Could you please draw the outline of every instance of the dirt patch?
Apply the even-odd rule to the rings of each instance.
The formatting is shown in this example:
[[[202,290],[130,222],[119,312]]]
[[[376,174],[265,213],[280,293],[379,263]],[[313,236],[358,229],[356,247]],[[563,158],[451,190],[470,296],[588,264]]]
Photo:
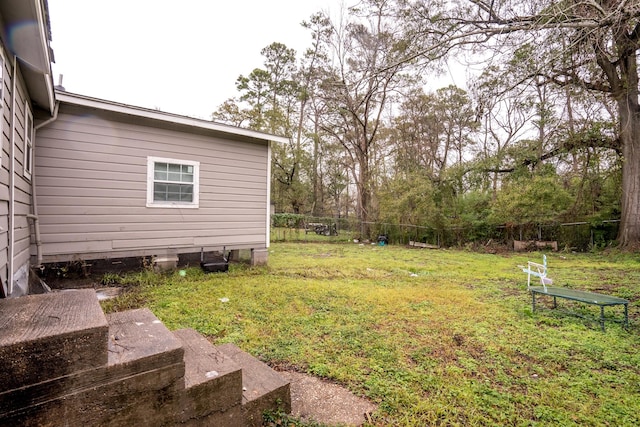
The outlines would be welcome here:
[[[371,420],[370,415],[378,407],[366,399],[356,396],[345,388],[333,383],[302,373],[290,371],[280,371],[279,374],[288,381],[290,381],[292,409],[292,415],[304,421],[313,421],[328,425],[360,426],[366,421]]]

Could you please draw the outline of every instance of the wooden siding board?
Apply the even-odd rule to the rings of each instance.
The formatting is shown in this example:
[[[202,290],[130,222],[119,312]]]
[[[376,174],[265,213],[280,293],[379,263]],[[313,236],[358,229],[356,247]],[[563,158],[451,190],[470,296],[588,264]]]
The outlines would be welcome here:
[[[55,201],[56,197],[75,197],[79,198],[90,197],[94,197],[97,189],[89,187],[47,186],[45,187],[38,187],[38,201],[45,205],[51,204]],[[236,189],[229,187],[219,187],[206,192],[206,197],[218,202],[233,201],[243,201],[261,203],[264,199],[264,189],[260,191],[254,189],[254,191],[249,191],[245,194],[238,194]],[[118,198],[122,197],[135,198],[139,200],[146,200],[146,189],[129,189],[125,193],[122,189],[108,188],[101,190],[101,194],[105,197],[110,198]],[[203,197],[201,192],[201,198]]]
[[[178,145],[172,146],[173,150],[164,150],[152,149],[141,150],[134,148],[121,147],[120,152],[124,151],[126,154],[103,153],[99,151],[100,144],[89,144],[83,143],[78,145],[78,150],[83,150],[92,154],[93,159],[86,159],[87,155],[78,155],[83,151],[68,150],[66,156],[61,157],[64,150],[56,149],[60,153],[55,156],[47,155],[47,147],[38,146],[38,155],[35,162],[35,166],[49,166],[46,162],[55,164],[59,161],[67,159],[75,159],[80,162],[97,162],[114,164],[121,163],[134,165],[139,163],[142,158],[146,161],[147,156],[163,157],[199,161],[204,164],[211,165],[211,170],[218,170],[224,173],[231,172],[244,175],[266,174],[265,157],[255,157],[251,160],[248,156],[241,158],[233,158],[214,155],[215,151],[210,150],[185,154],[183,146]],[[114,162],[118,157],[123,157],[123,162]],[[103,162],[101,156],[108,156]],[[66,146],[70,142],[65,142]]]
[[[81,144],[84,151],[67,150],[59,146],[48,146],[38,145],[39,156],[36,165],[45,166],[50,166],[49,162],[57,166],[60,161],[65,161],[70,159],[80,162],[97,162],[116,165],[140,165],[140,159],[146,158],[150,150],[142,150],[135,156],[128,150],[128,154],[116,153],[105,153],[97,151],[87,151],[89,147],[85,144]],[[252,175],[262,173],[266,171],[266,165],[263,164],[264,157],[256,157],[254,161],[250,161],[245,158],[239,160],[238,158],[226,158],[214,155],[210,152],[205,155],[197,157],[207,159],[207,164],[211,165],[211,169],[225,173],[228,172],[238,172],[237,168],[246,168],[245,174]],[[175,151],[169,155],[175,156]]]
[[[83,215],[96,216],[96,218],[104,218],[113,215],[126,215],[136,217],[141,223],[148,222],[147,215],[180,215],[183,220],[196,220],[195,218],[203,216],[215,217],[217,215],[232,215],[237,213],[260,212],[265,212],[265,208],[261,207],[254,203],[234,202],[232,206],[223,207],[217,206],[213,206],[209,208],[190,209],[170,208],[148,208],[141,206],[128,207],[124,210],[122,207],[114,206],[53,206],[39,207],[42,225],[49,223],[49,216],[54,215],[54,216],[61,215],[65,216],[74,215]]]
[[[162,240],[166,241],[165,245],[170,246],[175,242],[184,239],[191,239],[195,237],[241,234],[246,230],[252,230],[259,231],[262,225],[259,221],[255,223],[235,224],[228,225],[228,228],[222,228],[218,227],[205,230],[197,229],[188,230],[177,225],[174,229],[161,229],[151,230],[154,240]],[[91,241],[117,241],[122,239],[136,241],[139,248],[141,239],[146,239],[150,236],[147,230],[141,231],[111,232],[96,232],[74,233],[48,234],[47,243],[65,243]]]
[[[60,114],[58,120],[48,128],[49,137],[53,140],[59,140],[69,144],[69,150],[85,151],[82,146],[73,146],[73,141],[82,145],[91,144],[101,145],[108,138],[111,147],[103,147],[98,150],[117,154],[119,146],[131,150],[132,154],[140,156],[148,152],[150,143],[158,151],[175,152],[175,147],[189,146],[193,150],[189,153],[198,156],[211,156],[214,152],[216,157],[222,158],[237,159],[238,154],[245,158],[262,158],[265,146],[254,144],[233,142],[213,137],[206,137],[201,135],[189,134],[169,130],[153,133],[147,132],[145,126],[131,125],[123,129],[120,122],[116,128],[94,124],[72,123],[66,120],[65,114]],[[216,147],[216,151],[211,151],[212,144]],[[72,135],[68,133],[72,128]]]
[[[144,141],[184,141],[189,144],[178,143],[181,145],[192,145],[193,141],[216,141],[220,146],[220,152],[247,154],[261,150],[256,147],[265,147],[266,143],[259,144],[253,143],[240,143],[214,136],[202,134],[209,131],[193,129],[187,132],[167,128],[161,123],[157,126],[150,126],[137,120],[136,123],[127,123],[119,120],[114,127],[113,114],[108,114],[101,117],[81,111],[72,112],[73,107],[69,108],[66,104],[62,104],[56,123],[52,125],[51,129],[67,130],[71,128],[75,134],[102,135],[117,138],[123,141],[131,141],[135,142]]]
[[[0,138],[0,200],[0,226],[2,229],[0,232],[0,285],[6,290],[6,285],[8,277],[9,239],[8,227],[9,228],[8,210],[10,194],[9,183],[9,167],[10,159],[9,159],[11,135],[11,118],[13,113],[11,106],[12,76],[9,67],[8,55],[4,55],[5,63],[3,72],[4,94],[2,114],[0,126],[1,127]],[[0,48],[5,52],[3,44],[0,42]]]
[[[52,224],[41,226],[41,232],[51,236],[76,234],[85,235],[92,233],[109,233],[112,237],[119,233],[145,233],[150,231],[155,232],[167,232],[167,228],[174,230],[180,230],[180,233],[190,233],[196,231],[200,234],[206,234],[215,229],[238,229],[250,225],[258,229],[262,224],[264,215],[248,215],[246,216],[228,216],[223,218],[219,221],[206,223],[202,222],[131,223],[101,223],[96,225],[95,221],[83,224],[79,223]],[[75,225],[73,233],[69,233],[69,226]]]
[[[114,163],[105,161],[101,158],[95,158],[91,161],[75,159],[76,158],[59,159],[45,158],[40,152],[36,166],[40,172],[52,176],[68,176],[68,174],[89,174],[94,171],[98,166],[104,168],[108,167],[109,171],[114,177],[124,173],[131,174],[139,174],[144,173],[145,177],[147,168],[146,159],[136,159],[136,163],[130,160],[122,163]],[[238,169],[227,166],[217,166],[209,163],[201,164],[200,176],[201,180],[209,180],[217,182],[236,182],[255,183],[256,178],[264,176],[266,172],[263,170],[259,170],[244,168],[240,166],[242,173],[234,173],[231,177],[230,174]],[[56,175],[52,175],[46,172],[48,170],[61,170],[62,172]]]
[[[152,238],[147,237],[144,242],[144,247],[149,248],[157,248],[190,247],[195,246],[193,237],[184,237],[172,239]],[[113,240],[113,249],[139,249],[141,246],[139,238],[134,240]]]
[[[30,258],[31,238],[31,230],[29,221],[25,215],[31,213],[31,196],[32,190],[31,181],[24,176],[24,148],[25,126],[25,103],[30,100],[21,75],[20,73],[18,76],[15,107],[15,127],[14,142],[15,148],[14,193],[14,203],[13,207],[14,223],[13,250],[14,273],[24,265],[29,263]]]
[[[125,181],[109,181],[91,178],[80,180],[69,178],[56,177],[55,179],[48,177],[42,178],[41,171],[37,169],[37,195],[45,194],[48,188],[82,188],[93,189],[97,192],[107,189],[111,189],[126,190],[131,188],[131,182]]]
[[[2,266],[6,266],[8,262],[8,251],[6,246],[3,246],[0,250],[0,265]],[[6,273],[2,278],[3,281],[6,280]],[[3,272],[7,272],[6,271],[3,267],[2,270]]]
[[[231,213],[214,217],[212,216],[201,216],[199,215],[191,217],[186,222],[184,216],[178,213],[168,214],[159,214],[148,215],[143,223],[137,215],[98,215],[94,216],[80,215],[59,215],[48,217],[46,223],[41,224],[41,230],[45,230],[50,226],[66,226],[69,230],[73,231],[72,227],[76,225],[93,225],[97,227],[103,224],[115,224],[113,225],[127,224],[138,225],[145,228],[149,224],[158,224],[158,227],[167,227],[176,224],[182,224],[189,223],[196,227],[209,227],[219,219],[223,221],[228,218],[242,218],[254,215],[247,213],[239,214]],[[264,211],[260,214],[264,217]]]
[[[76,259],[80,257],[79,255],[86,253],[99,252],[108,252],[113,249],[111,241],[101,241],[97,242],[66,243],[63,244],[43,242],[42,247],[43,254],[52,255],[64,254],[69,256],[68,260]]]
[[[25,246],[27,247],[22,247],[14,253],[14,259],[15,264],[14,271],[16,271],[24,265],[29,263],[31,255],[30,254],[30,245]]]
[[[110,171],[83,169],[67,169],[69,170],[53,167],[43,167],[37,168],[38,179],[49,180],[56,178],[89,179],[108,181],[122,181],[137,184],[146,185],[146,165],[143,174],[140,170],[134,173],[118,173],[117,175]],[[99,163],[95,163],[94,165],[99,165]]]

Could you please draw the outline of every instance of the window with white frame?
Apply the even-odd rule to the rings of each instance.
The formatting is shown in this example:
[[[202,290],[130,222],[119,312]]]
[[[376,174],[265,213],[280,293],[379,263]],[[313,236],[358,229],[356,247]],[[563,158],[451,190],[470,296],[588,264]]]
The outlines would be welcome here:
[[[33,168],[33,135],[34,131],[33,126],[33,117],[31,111],[28,100],[25,104],[24,137],[24,162],[23,160],[24,175],[26,178],[31,179]]]
[[[199,205],[199,162],[155,157],[148,157],[147,162],[147,207],[164,207],[197,208]]]

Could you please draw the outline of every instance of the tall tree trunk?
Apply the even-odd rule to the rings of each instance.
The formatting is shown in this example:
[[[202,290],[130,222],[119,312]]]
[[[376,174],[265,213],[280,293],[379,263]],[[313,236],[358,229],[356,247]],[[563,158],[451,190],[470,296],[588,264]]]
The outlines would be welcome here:
[[[626,98],[618,102],[620,117],[620,138],[622,145],[623,158],[622,177],[622,204],[621,221],[618,236],[618,240],[621,246],[633,248],[640,247],[640,113],[636,97],[632,99]]]
[[[637,43],[631,45],[627,44],[630,40],[623,29],[617,35],[617,44],[620,51],[629,53],[617,61],[617,67],[619,75],[609,72],[606,67],[602,67],[602,61],[599,63],[607,75],[613,89],[613,94],[617,102],[620,124],[620,139],[623,156],[621,218],[618,240],[621,246],[627,248],[640,248],[640,127],[639,80],[637,57],[636,53]]]
[[[369,215],[371,206],[371,193],[370,176],[368,156],[359,156],[358,166],[359,166],[358,186],[358,217],[362,224],[361,231],[363,232],[361,237],[366,239],[370,237],[370,224],[368,224],[370,219]]]

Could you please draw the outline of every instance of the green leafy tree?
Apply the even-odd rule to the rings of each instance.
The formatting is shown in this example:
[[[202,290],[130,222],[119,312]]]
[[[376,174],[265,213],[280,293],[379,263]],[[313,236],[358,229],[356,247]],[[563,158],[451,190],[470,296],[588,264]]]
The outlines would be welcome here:
[[[565,212],[570,208],[572,201],[570,194],[565,190],[559,177],[552,171],[542,174],[533,174],[527,171],[522,171],[522,173],[513,175],[504,184],[498,193],[497,197],[492,206],[491,221],[497,224],[540,224],[560,220]]]
[[[341,146],[349,161],[348,169],[355,185],[357,196],[357,215],[364,225],[363,233],[367,238],[369,234],[367,222],[374,218],[375,166],[375,150],[379,140],[379,133],[391,95],[403,84],[401,72],[403,65],[394,65],[403,47],[397,38],[389,16],[390,1],[378,0],[368,0],[361,3],[361,9],[351,9],[351,14],[338,23],[327,20],[327,27],[322,33],[322,42],[333,61],[326,66],[327,74],[319,88],[318,96],[322,101],[324,113],[320,127],[324,133]]]
[[[453,3],[422,0],[398,0],[398,16],[403,19],[406,36],[417,46],[405,60],[423,59],[429,61],[446,57],[455,49],[467,49],[473,53],[490,51],[491,55],[483,54],[487,61],[499,62],[504,54],[511,55],[514,46],[531,45],[530,57],[541,61],[530,61],[538,66],[520,81],[533,79],[541,84],[554,84],[561,87],[574,86],[605,94],[614,103],[618,127],[616,137],[605,143],[618,147],[623,156],[622,179],[621,221],[618,239],[622,246],[635,247],[640,245],[640,113],[638,61],[638,52],[640,48],[640,3],[623,0],[602,1],[508,0],[498,2],[491,0],[469,0]]]

